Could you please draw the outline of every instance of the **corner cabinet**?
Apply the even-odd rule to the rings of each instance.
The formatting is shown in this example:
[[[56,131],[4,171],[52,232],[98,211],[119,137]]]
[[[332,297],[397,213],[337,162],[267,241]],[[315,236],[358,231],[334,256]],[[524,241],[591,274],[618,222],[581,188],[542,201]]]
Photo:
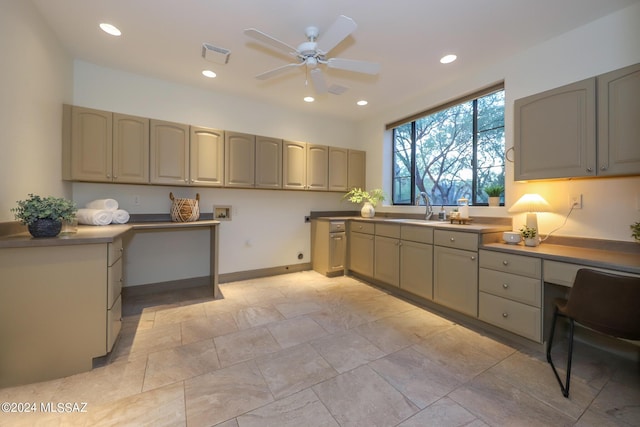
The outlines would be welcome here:
[[[631,66],[524,98],[515,101],[514,170],[516,180],[524,180],[604,176],[640,175],[640,122],[637,118],[640,110],[640,64]]]

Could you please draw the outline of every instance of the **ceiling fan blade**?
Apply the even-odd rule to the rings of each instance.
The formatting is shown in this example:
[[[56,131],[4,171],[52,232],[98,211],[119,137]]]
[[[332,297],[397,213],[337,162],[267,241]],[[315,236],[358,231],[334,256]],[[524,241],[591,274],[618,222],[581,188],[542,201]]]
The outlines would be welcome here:
[[[246,35],[271,46],[279,50],[292,54],[296,55],[298,50],[290,45],[272,37],[254,28],[244,29],[245,36]]]
[[[316,93],[320,95],[327,93],[327,88],[325,80],[322,71],[318,68],[314,68],[310,73],[312,82]]]
[[[297,67],[304,65],[304,63],[296,64],[298,63],[290,63],[263,73],[256,76],[257,79],[261,80],[265,80],[278,75],[285,72],[292,68]]]
[[[358,27],[354,20],[341,14],[337,19],[325,32],[321,34],[317,42],[318,44],[318,50],[322,51],[325,54],[327,54],[348,36]]]
[[[335,58],[331,58],[326,61],[328,67],[373,75],[378,74],[380,70],[380,64],[371,62],[347,59]]]

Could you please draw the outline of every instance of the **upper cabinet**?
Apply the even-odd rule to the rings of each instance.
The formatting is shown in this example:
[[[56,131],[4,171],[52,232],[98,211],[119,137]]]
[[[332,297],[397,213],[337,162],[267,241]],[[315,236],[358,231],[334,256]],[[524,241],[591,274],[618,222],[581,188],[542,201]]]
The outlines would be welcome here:
[[[225,132],[225,186],[230,187],[254,187],[255,183],[255,136],[253,135],[236,132]]]
[[[514,101],[515,127],[514,143],[515,153],[514,168],[516,180],[523,180],[640,174],[640,122],[637,118],[640,111],[640,64],[629,67]]]
[[[290,189],[307,190],[328,190],[328,171],[329,147],[324,145],[311,144],[302,142],[283,141],[283,188]]]
[[[308,144],[307,147],[307,189],[314,190],[328,190],[328,169],[329,147],[324,145]]]
[[[256,136],[255,143],[255,188],[267,188],[278,189],[282,188],[282,140],[274,138],[260,136]]]
[[[348,191],[348,154],[349,150],[345,148],[333,147],[329,147],[329,191]]]
[[[65,105],[63,125],[63,179],[99,182],[149,183],[149,119],[87,108]]]
[[[366,152],[358,150],[348,150],[348,183],[347,181],[348,190],[355,188],[360,188],[364,189],[366,186]]]
[[[188,185],[189,177],[189,126],[182,124],[157,120],[150,120],[150,173],[151,177],[150,181],[157,184],[178,185]]]
[[[190,126],[190,159],[189,182],[191,185],[204,186],[212,186],[217,187],[224,185],[224,153],[225,137],[224,131],[220,130],[201,127]]]

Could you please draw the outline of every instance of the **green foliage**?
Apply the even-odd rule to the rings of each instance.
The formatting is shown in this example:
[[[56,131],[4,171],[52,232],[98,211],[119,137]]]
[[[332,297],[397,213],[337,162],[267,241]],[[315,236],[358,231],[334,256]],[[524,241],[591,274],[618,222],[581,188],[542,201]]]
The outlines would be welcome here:
[[[503,186],[499,184],[492,184],[494,185],[489,185],[484,188],[484,192],[490,197],[500,197],[504,191],[504,186]]]
[[[57,198],[50,196],[43,198],[37,195],[29,194],[29,199],[17,201],[18,207],[10,210],[15,213],[15,218],[25,225],[29,225],[39,219],[50,219],[62,221],[71,221],[75,216],[77,209],[74,203],[63,198]]]
[[[537,235],[537,229],[535,228],[531,228],[525,225],[523,225],[523,227],[519,229],[521,236],[525,239],[535,238]]]
[[[635,224],[630,225],[632,232],[631,236],[634,237],[635,240],[640,241],[640,222],[633,223]]]
[[[365,191],[360,188],[354,188],[344,195],[343,197],[354,203],[370,202],[375,207],[377,203],[385,200],[385,196],[384,192],[380,189],[375,189],[370,192]]]

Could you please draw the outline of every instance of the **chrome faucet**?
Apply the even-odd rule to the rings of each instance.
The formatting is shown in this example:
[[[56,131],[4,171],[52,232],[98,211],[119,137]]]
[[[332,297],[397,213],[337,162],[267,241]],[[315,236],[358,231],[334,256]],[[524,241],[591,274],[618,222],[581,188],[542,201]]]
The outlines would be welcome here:
[[[420,192],[420,195],[423,199],[425,203],[426,208],[425,215],[425,220],[429,220],[432,218],[433,214],[433,210],[427,194],[426,192]]]

